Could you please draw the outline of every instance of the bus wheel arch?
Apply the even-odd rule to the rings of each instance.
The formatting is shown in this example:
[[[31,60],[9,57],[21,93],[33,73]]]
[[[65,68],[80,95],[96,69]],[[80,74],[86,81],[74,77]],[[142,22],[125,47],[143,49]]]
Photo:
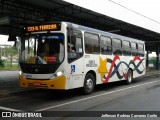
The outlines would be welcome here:
[[[133,81],[133,70],[130,68],[129,68],[127,73],[126,84],[128,84],[128,85],[132,83]]]
[[[96,85],[96,73],[95,72],[91,70],[92,71],[88,71],[86,74],[86,75],[84,79],[83,88],[83,93],[87,95],[87,94],[91,94],[93,92]]]

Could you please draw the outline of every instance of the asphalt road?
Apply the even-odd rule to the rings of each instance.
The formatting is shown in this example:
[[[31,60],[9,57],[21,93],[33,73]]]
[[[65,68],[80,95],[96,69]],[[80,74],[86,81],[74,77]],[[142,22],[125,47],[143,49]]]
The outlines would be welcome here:
[[[133,84],[129,85],[125,85],[124,82],[119,82],[111,83],[103,85],[98,85],[95,90],[93,94],[89,95],[83,95],[80,89],[78,89],[67,91],[42,90],[41,89],[31,90],[27,90],[6,95],[5,97],[0,98],[0,111],[11,111],[26,112],[30,111],[35,112],[41,112],[45,115],[47,114],[43,111],[48,111],[48,117],[50,116],[52,117],[57,116],[53,119],[75,119],[75,118],[69,118],[64,116],[68,115],[79,116],[83,116],[83,112],[74,112],[77,111],[93,111],[87,113],[87,119],[93,119],[88,117],[96,116],[96,112],[99,111],[97,117],[100,117],[101,114],[105,114],[105,111],[113,111],[117,114],[118,111],[131,111],[131,113],[127,113],[130,115],[133,111],[152,111],[151,115],[152,114],[156,114],[156,111],[160,111],[160,103],[159,105],[160,97],[160,74],[154,74],[152,75],[148,75],[143,77],[137,78],[134,80]],[[52,111],[61,111],[57,113]],[[123,118],[127,120],[127,117]],[[113,117],[109,119],[114,119]],[[51,120],[54,118],[50,118]],[[61,112],[66,111],[68,112]],[[154,117],[156,116],[151,116]],[[77,119],[81,118],[76,118]]]
[[[1,95],[1,94],[5,94],[11,92],[20,90],[20,88],[18,82],[18,77],[19,71],[0,71],[0,97]]]

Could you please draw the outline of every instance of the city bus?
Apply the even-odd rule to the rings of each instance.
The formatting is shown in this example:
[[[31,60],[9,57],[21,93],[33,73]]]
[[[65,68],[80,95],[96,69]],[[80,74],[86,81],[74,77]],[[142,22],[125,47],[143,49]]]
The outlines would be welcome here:
[[[50,23],[24,26],[24,34],[20,36],[20,42],[21,46],[19,51],[19,66],[20,70],[19,81],[21,87],[40,88],[46,89],[67,90],[77,88],[81,88],[85,94],[90,94],[94,91],[96,84],[103,84],[118,81],[124,80],[127,84],[131,84],[134,78],[144,75],[146,71],[145,60],[145,45],[144,41],[139,40],[103,31],[68,22],[53,22],[55,23]]]

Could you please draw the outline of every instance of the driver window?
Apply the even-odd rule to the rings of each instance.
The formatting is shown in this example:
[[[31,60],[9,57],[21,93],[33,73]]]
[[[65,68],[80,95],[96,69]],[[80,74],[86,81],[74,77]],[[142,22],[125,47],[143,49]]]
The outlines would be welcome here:
[[[80,58],[81,56],[82,58],[83,52],[82,44],[83,46],[82,41],[82,33],[80,31],[74,30],[72,31],[71,29],[68,35],[67,51],[68,53],[68,61],[69,63],[74,61],[75,60]]]

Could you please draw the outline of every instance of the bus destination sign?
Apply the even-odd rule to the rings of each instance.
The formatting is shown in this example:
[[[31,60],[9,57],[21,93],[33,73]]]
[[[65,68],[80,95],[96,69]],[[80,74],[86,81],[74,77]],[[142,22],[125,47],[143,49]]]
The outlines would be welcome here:
[[[60,24],[44,24],[40,25],[36,25],[28,26],[24,28],[27,32],[32,32],[45,31],[51,31],[60,30]]]

